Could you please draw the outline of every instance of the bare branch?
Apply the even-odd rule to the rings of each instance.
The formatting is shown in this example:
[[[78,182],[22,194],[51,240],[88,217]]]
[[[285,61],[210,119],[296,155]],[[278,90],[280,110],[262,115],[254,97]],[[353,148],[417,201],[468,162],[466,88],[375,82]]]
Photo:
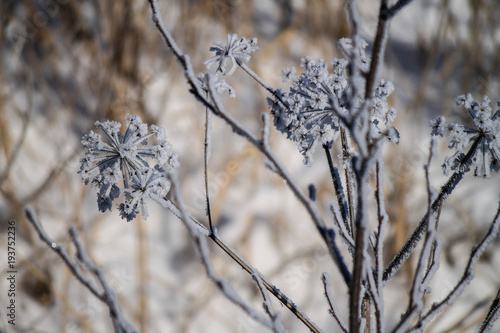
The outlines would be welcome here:
[[[263,305],[264,309],[270,318],[272,323],[272,329],[274,333],[284,333],[288,331],[283,327],[280,318],[280,314],[275,312],[270,298],[269,299],[269,294],[259,274],[252,274],[252,277],[256,283],[261,294],[264,300]]]
[[[383,279],[385,281],[389,280],[392,276],[408,258],[421,239],[426,229],[426,224],[428,220],[428,214],[426,213],[416,228],[403,246],[384,270]],[[437,210],[440,209],[446,200],[461,180],[467,171],[466,165],[474,155],[478,146],[479,140],[476,140],[467,153],[456,171],[441,188],[439,194],[432,204],[431,212],[433,213]]]
[[[429,310],[423,315],[411,330],[415,332],[422,332],[431,320],[448,306],[450,306],[462,293],[473,278],[476,265],[479,259],[484,252],[491,241],[498,235],[500,224],[500,204],[496,214],[496,215],[487,232],[480,242],[475,246],[474,246],[463,274],[456,286],[453,289],[442,301],[433,304]]]
[[[243,310],[252,318],[267,327],[271,329],[273,328],[271,321],[266,318],[250,306],[237,295],[232,287],[228,282],[217,275],[213,267],[209,257],[209,252],[205,237],[194,228],[191,222],[178,189],[177,179],[172,174],[168,173],[167,176],[172,184],[171,190],[175,197],[179,207],[181,218],[187,228],[197,250],[200,256],[207,275],[225,296],[228,299]]]
[[[330,308],[330,313],[338,324],[344,333],[348,332],[347,328],[345,324],[338,314],[338,310],[335,304],[331,290],[332,290],[330,279],[327,273],[326,272],[322,274],[322,280],[327,301]]]
[[[493,326],[495,321],[497,320],[500,315],[500,288],[491,304],[490,308],[486,317],[481,326],[479,330],[479,333],[486,333],[490,332]]]
[[[98,280],[103,290],[102,292],[98,290],[96,286],[85,276],[76,263],[72,261],[63,245],[58,245],[54,242],[50,238],[44,230],[37,218],[36,214],[32,208],[27,206],[24,211],[26,217],[38,234],[40,239],[52,249],[55,253],[59,255],[75,277],[95,296],[105,304],[109,309],[110,316],[112,320],[117,333],[136,333],[138,332],[125,318],[122,314],[119,306],[115,292],[108,282],[102,270],[94,264],[87,254],[75,228],[70,227],[69,232],[72,241],[76,247],[77,257]]]

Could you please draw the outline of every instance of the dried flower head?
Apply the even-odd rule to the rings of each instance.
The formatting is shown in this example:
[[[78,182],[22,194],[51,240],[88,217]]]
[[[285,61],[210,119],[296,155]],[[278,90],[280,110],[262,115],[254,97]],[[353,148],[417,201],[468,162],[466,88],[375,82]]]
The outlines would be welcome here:
[[[295,76],[295,68],[287,68],[282,72],[283,82],[292,81],[291,87],[283,91],[277,90],[277,98],[268,100],[274,119],[274,124],[279,131],[286,134],[289,139],[297,143],[298,147],[304,158],[304,163],[308,164],[312,163],[312,153],[318,143],[325,145],[335,140],[338,135],[340,127],[337,114],[347,114],[346,103],[346,92],[350,84],[344,74],[348,61],[344,59],[336,59],[330,63],[331,67],[321,59],[316,60],[308,56],[301,60],[301,67],[305,69],[302,74]],[[394,90],[393,84],[382,80],[375,91],[371,107],[371,117],[372,123],[371,136],[374,140],[384,135],[389,141],[398,142],[399,133],[389,125],[395,120],[396,110],[388,106],[387,98]]]
[[[218,65],[216,72],[220,72],[224,75],[232,75],[236,68],[239,62],[248,62],[251,57],[249,54],[257,50],[257,38],[248,39],[244,37],[239,37],[235,34],[227,34],[227,44],[225,45],[218,43],[214,43],[210,50],[211,51],[215,52],[215,55],[205,60],[204,63],[209,68],[217,63]],[[227,70],[228,60],[231,60],[231,66],[229,70]]]
[[[456,151],[454,155],[446,158],[442,168],[446,175],[450,170],[455,170],[461,166],[465,168],[472,166],[475,168],[474,174],[478,177],[486,178],[490,178],[492,171],[497,173],[500,169],[500,109],[493,114],[490,105],[491,100],[486,95],[481,103],[475,102],[470,94],[457,96],[457,105],[464,105],[468,111],[474,123],[476,128],[453,123],[446,123],[444,116],[430,122],[432,131],[432,135],[437,135],[451,139],[447,147]],[[465,160],[466,156],[463,151],[472,144],[474,149],[470,160]],[[500,108],[500,102],[498,104]]]
[[[159,164],[155,164],[155,176],[161,169],[164,174],[166,170],[159,167],[160,164],[168,170],[178,167],[177,153],[173,152],[171,145],[166,139],[165,129],[152,124],[149,131],[147,125],[141,121],[140,116],[127,114],[126,119],[127,128],[124,134],[120,133],[121,124],[115,121],[95,122],[96,127],[104,133],[107,140],[103,140],[102,136],[92,131],[81,139],[86,152],[80,161],[80,176],[85,184],[91,183],[92,187],[98,191],[98,206],[101,213],[111,209],[113,201],[124,191],[126,196],[126,203],[131,196],[130,191],[137,188],[139,181],[150,174],[153,170],[148,162],[150,160],[156,160]],[[163,193],[167,187],[161,182],[161,188],[154,191],[150,189],[147,193]],[[122,217],[133,216],[132,211],[128,210],[124,215],[122,211]],[[156,144],[148,144],[152,137],[156,137]],[[130,205],[137,211],[139,205]],[[159,184],[150,181],[148,177],[148,184]],[[122,180],[124,190],[120,190]]]

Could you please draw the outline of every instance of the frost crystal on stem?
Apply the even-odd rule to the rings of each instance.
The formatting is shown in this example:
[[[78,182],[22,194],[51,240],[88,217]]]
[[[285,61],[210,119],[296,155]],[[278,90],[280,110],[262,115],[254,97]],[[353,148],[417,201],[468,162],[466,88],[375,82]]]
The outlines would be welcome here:
[[[335,59],[331,62],[332,68],[331,73],[328,69],[329,65],[322,59],[314,59],[308,56],[301,60],[301,66],[305,71],[298,76],[294,75],[295,68],[286,68],[281,74],[284,82],[292,81],[291,87],[283,91],[277,91],[277,98],[268,100],[274,119],[274,124],[279,131],[286,134],[288,138],[297,143],[298,148],[304,157],[304,162],[309,165],[312,161],[312,153],[318,143],[325,145],[335,140],[340,130],[339,116],[348,117],[346,96],[350,88],[350,83],[344,74],[348,61],[344,59]],[[391,125],[396,115],[396,110],[388,105],[387,98],[393,91],[394,87],[391,82],[382,80],[375,90],[370,112],[371,118],[371,139],[377,139],[385,136],[389,141],[398,142],[400,134]],[[344,39],[344,44],[348,42]],[[365,42],[362,47],[366,46]]]
[[[257,44],[257,38],[248,39],[244,37],[239,37],[235,34],[227,34],[227,44],[225,45],[215,42],[209,50],[215,52],[215,55],[205,60],[204,63],[209,68],[215,64],[218,64],[216,72],[220,71],[223,75],[227,75],[229,76],[233,74],[239,62],[248,62],[252,56],[248,54],[254,52],[258,49]],[[231,60],[231,66],[229,70],[227,70],[228,60]]]
[[[223,79],[218,77],[219,76],[215,76],[214,81],[215,87],[215,91],[220,95],[227,91],[229,95],[231,98],[235,98],[236,96],[235,90]],[[206,74],[202,73],[199,73],[198,77],[198,81],[202,90],[208,93],[209,91],[205,77]]]
[[[147,124],[143,123],[139,116],[127,114],[126,119],[127,128],[124,135],[120,132],[121,124],[115,121],[95,122],[96,127],[102,131],[109,140],[104,141],[102,136],[92,131],[81,139],[86,152],[80,161],[80,176],[85,184],[91,183],[92,187],[98,191],[98,206],[101,213],[111,209],[113,201],[120,196],[120,192],[125,192],[125,203],[119,206],[122,218],[133,219],[141,207],[144,218],[148,217],[145,207],[145,199],[150,197],[156,201],[168,193],[169,186],[164,176],[166,172],[160,165],[169,170],[178,167],[177,153],[173,152],[172,147],[167,141],[164,129],[152,124],[149,132]],[[147,144],[152,136],[156,137],[157,144]],[[148,161],[152,159],[158,162],[154,167],[149,166]],[[122,179],[124,189],[120,189]]]
[[[474,173],[476,177],[486,178],[490,178],[492,171],[497,173],[500,169],[500,109],[493,114],[490,105],[491,101],[488,96],[484,97],[481,103],[475,102],[470,94],[457,96],[457,105],[464,105],[473,120],[476,128],[453,123],[446,123],[444,117],[440,117],[430,123],[433,135],[449,138],[448,148],[456,150],[455,154],[450,157],[446,157],[442,167],[445,174],[452,170],[456,170],[459,166],[464,164],[467,169],[473,166],[475,169]],[[466,162],[464,151],[470,144],[475,144],[477,148],[472,157]],[[500,108],[500,101],[497,103]]]

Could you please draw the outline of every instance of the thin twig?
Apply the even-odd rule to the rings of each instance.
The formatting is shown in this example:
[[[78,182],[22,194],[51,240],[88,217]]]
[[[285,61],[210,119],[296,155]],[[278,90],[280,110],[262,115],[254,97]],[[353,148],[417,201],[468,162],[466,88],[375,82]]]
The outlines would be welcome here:
[[[332,212],[334,217],[334,221],[335,225],[339,228],[339,233],[340,235],[346,243],[348,245],[349,251],[353,253],[354,249],[354,241],[347,230],[346,227],[343,222],[341,214],[337,205],[336,204],[332,204],[330,205],[330,209]]]
[[[391,19],[397,14],[405,7],[413,1],[414,0],[399,0],[398,2],[393,5],[389,8],[387,8],[380,14],[384,16],[386,20],[390,20]]]
[[[375,245],[375,288],[377,296],[374,300],[376,312],[377,332],[381,333],[385,331],[383,316],[384,316],[383,309],[383,283],[382,279],[383,269],[383,253],[384,243],[383,243],[388,220],[388,216],[385,209],[383,160],[379,158],[376,163],[376,191],[375,195],[377,204],[377,216],[378,222]]]
[[[125,319],[121,312],[115,292],[108,282],[102,270],[94,264],[87,254],[75,228],[70,226],[69,233],[70,237],[75,246],[77,252],[76,256],[98,280],[103,290],[101,293],[93,282],[87,279],[76,263],[72,261],[63,245],[58,245],[47,235],[37,218],[36,214],[32,208],[28,206],[24,210],[26,218],[32,225],[42,241],[50,247],[55,253],[59,255],[71,272],[88,290],[108,307],[110,315],[117,333],[135,333],[139,332]]]
[[[351,173],[351,167],[349,158],[347,157],[350,153],[350,146],[348,138],[348,134],[347,134],[345,129],[341,127],[341,140],[342,144],[343,158],[345,161],[345,175],[347,192],[348,212],[349,210],[350,229],[351,237],[354,237],[354,231],[355,233],[354,224],[354,216],[355,212],[354,201],[354,192],[353,194],[354,188],[354,184],[352,180]]]
[[[379,74],[382,66],[388,34],[388,26],[389,22],[386,17],[382,15],[387,9],[388,4],[388,0],[381,0],[377,30],[373,47],[369,72],[367,76],[365,87],[365,100],[369,100],[372,98],[375,85],[377,84]]]
[[[263,87],[270,93],[278,100],[279,100],[281,104],[287,108],[288,108],[287,104],[284,102],[280,94],[259,76],[250,68],[239,60],[237,58],[237,64],[251,77]]]
[[[209,252],[205,237],[194,228],[189,215],[186,210],[179,190],[179,186],[176,178],[168,172],[167,177],[171,183],[171,190],[177,201],[182,221],[188,230],[190,235],[199,254],[207,275],[214,283],[224,295],[228,299],[243,310],[252,318],[268,328],[272,329],[272,322],[254,309],[237,295],[232,287],[228,282],[217,275],[213,267],[209,256]]]
[[[323,145],[323,146],[329,167],[335,193],[337,198],[338,206],[340,209],[342,219],[346,229],[351,236],[352,234],[350,228],[349,221],[347,203],[345,198],[344,191],[338,170],[338,168],[334,165],[331,154],[329,145]]]
[[[335,304],[333,296],[331,291],[332,289],[331,283],[328,275],[326,272],[322,274],[322,280],[324,288],[325,296],[327,300],[330,309],[330,313],[333,317],[341,329],[344,333],[348,333],[347,327],[339,315],[338,310]]]
[[[432,193],[429,175],[429,169],[433,154],[434,147],[436,143],[435,140],[431,140],[430,151],[427,164],[424,166],[427,192],[427,209],[426,234],[422,249],[415,269],[407,310],[401,317],[401,319],[392,332],[397,333],[404,332],[411,323],[414,318],[424,307],[423,296],[427,287],[423,282],[429,282],[429,279],[425,279],[425,275],[424,275],[426,268],[434,258],[432,251],[435,241],[436,234],[435,223],[431,223],[431,217],[434,215],[431,213],[432,207]]]
[[[263,303],[263,307],[266,312],[270,318],[272,323],[272,329],[274,333],[286,333],[287,331],[283,326],[280,318],[280,314],[275,312],[270,298],[269,297],[268,291],[265,286],[260,275],[258,274],[252,274],[252,277],[256,283],[264,301]]]
[[[213,230],[213,225],[210,207],[210,203],[208,185],[208,162],[210,157],[211,143],[211,112],[206,107],[205,112],[205,131],[204,136],[205,134],[204,145],[204,179],[206,202],[206,212],[208,219],[210,232]]]
[[[483,322],[482,323],[478,333],[486,333],[490,332],[493,326],[495,321],[497,320],[500,315],[500,288],[492,302],[489,310]]]
[[[454,301],[460,296],[466,287],[471,281],[473,278],[476,265],[481,256],[484,252],[491,241],[498,236],[500,224],[500,204],[496,214],[496,215],[490,226],[489,230],[478,244],[474,246],[463,274],[458,283],[442,301],[433,304],[429,310],[424,315],[420,317],[418,322],[412,327],[410,331],[418,332],[422,332],[431,320],[448,306],[451,306]]]
[[[389,280],[392,276],[408,258],[421,239],[426,229],[427,218],[428,214],[426,213],[416,228],[403,246],[387,266],[384,271],[383,278],[384,281]],[[479,140],[476,140],[471,147],[453,175],[451,175],[447,182],[441,187],[440,192],[436,199],[433,202],[431,206],[431,213],[433,213],[440,208],[461,180],[467,171],[467,162],[473,157],[478,146]]]
[[[244,270],[251,275],[255,274],[259,274],[263,283],[267,290],[297,317],[312,332],[317,333],[321,332],[318,326],[308,318],[306,314],[287,296],[279,289],[275,286],[261,274],[240,255],[221,239],[217,235],[216,228],[211,232],[200,222],[188,214],[189,222],[193,226],[197,228],[204,236],[208,237],[240,266]],[[161,204],[172,212],[176,217],[181,218],[181,212],[177,205],[167,198],[161,203]]]

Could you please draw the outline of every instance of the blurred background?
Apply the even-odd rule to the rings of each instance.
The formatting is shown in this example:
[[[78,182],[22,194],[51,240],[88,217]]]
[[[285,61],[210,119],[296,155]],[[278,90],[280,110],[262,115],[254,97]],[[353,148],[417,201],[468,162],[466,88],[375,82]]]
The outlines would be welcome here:
[[[105,270],[126,315],[141,332],[260,332],[263,328],[224,298],[205,275],[184,226],[166,210],[151,202],[148,221],[139,218],[127,224],[116,212],[98,213],[95,192],[81,182],[77,173],[82,152],[81,137],[92,129],[96,120],[112,119],[123,123],[126,113],[139,114],[146,123],[163,126],[180,160],[179,176],[185,201],[193,215],[204,221],[203,154],[204,108],[191,97],[178,62],[172,57],[151,21],[151,12],[146,1],[7,0],[0,3],[0,257],[0,304],[7,304],[6,257],[7,221],[16,220],[17,326],[8,325],[3,306],[0,312],[0,327],[8,332],[112,332],[107,310],[77,282],[62,262],[39,239],[23,217],[23,206],[32,205],[50,236],[73,252],[66,229],[76,225],[92,259]],[[385,257],[390,260],[427,210],[423,166],[427,157],[429,138],[428,121],[440,115],[465,123],[471,122],[465,110],[455,106],[455,96],[470,92],[477,100],[488,94],[494,103],[500,99],[500,7],[496,0],[420,0],[409,5],[392,22],[382,77],[397,87],[389,102],[399,111],[395,126],[402,134],[401,144],[386,146],[386,204],[390,218]],[[320,276],[326,270],[332,278],[337,305],[347,321],[347,292],[306,212],[278,177],[264,167],[264,158],[218,119],[214,119],[209,177],[212,212],[221,236],[328,332],[338,329],[327,311]],[[342,1],[260,0],[160,0],[160,6],[166,26],[182,50],[190,55],[195,73],[207,71],[202,61],[210,56],[209,48],[214,41],[225,42],[227,32],[258,39],[259,50],[247,65],[275,88],[283,86],[279,73],[286,67],[299,67],[301,57],[309,55],[329,61],[342,56],[336,46],[337,39],[351,35]],[[443,240],[440,274],[436,276],[428,303],[442,298],[460,278],[471,246],[479,240],[494,217],[500,186],[498,174],[488,181],[467,176],[444,209],[438,234]],[[476,279],[458,301],[458,305],[430,325],[429,332],[472,332],[478,329],[499,286],[500,262],[498,239],[493,242],[477,268]],[[333,219],[328,206],[335,200],[325,158],[318,148],[313,166],[305,167],[295,145],[273,129],[270,138],[273,149],[304,190],[311,183],[318,189],[318,205],[325,220]],[[224,98],[228,111],[253,132],[260,130],[260,113],[268,111],[265,91],[239,69],[228,81],[237,92],[237,99]],[[261,309],[261,298],[251,278],[215,246],[210,253],[218,273],[230,282],[245,300]],[[413,265],[406,263],[386,288],[386,315],[389,327],[397,320],[406,301]],[[376,31],[378,1],[358,0],[362,34],[370,44]],[[431,181],[436,189],[446,181],[439,167],[447,153],[445,142],[432,168]],[[305,328],[291,313],[274,302],[289,332],[305,332]]]

